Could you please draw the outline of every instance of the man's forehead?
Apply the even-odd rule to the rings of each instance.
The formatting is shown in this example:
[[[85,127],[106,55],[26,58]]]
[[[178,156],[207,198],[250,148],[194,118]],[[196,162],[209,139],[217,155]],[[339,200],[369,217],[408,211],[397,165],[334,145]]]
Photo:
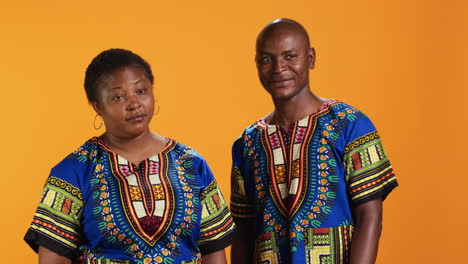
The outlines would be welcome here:
[[[257,44],[257,49],[262,49],[269,46],[276,45],[284,45],[305,46],[307,45],[307,41],[304,35],[297,31],[293,30],[274,30],[276,31],[264,32],[267,33],[258,37]]]
[[[284,19],[278,19],[273,21],[263,28],[263,29],[259,34],[257,38],[256,45],[257,51],[260,47],[274,43],[284,42],[287,40],[291,41],[295,41],[297,45],[301,46],[304,45],[308,47],[310,46],[308,34],[304,27],[296,21],[289,19],[282,18]]]

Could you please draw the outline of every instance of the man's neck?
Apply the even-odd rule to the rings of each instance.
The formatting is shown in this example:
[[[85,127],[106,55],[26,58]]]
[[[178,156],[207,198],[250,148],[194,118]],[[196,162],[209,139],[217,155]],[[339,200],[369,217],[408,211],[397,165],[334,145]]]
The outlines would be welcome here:
[[[319,110],[325,100],[316,96],[309,89],[303,94],[299,95],[285,101],[274,101],[275,109],[270,118],[269,123],[281,126],[284,130],[288,130],[289,126],[293,123],[306,117]]]

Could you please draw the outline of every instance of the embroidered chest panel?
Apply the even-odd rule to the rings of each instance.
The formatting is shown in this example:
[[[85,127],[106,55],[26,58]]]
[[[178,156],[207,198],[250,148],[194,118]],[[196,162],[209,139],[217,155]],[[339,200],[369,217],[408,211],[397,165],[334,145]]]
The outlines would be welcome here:
[[[302,240],[302,233],[305,228],[314,228],[321,227],[333,210],[338,196],[346,195],[345,177],[339,177],[338,172],[343,166],[335,151],[335,145],[340,137],[341,131],[341,116],[330,115],[330,108],[326,108],[293,124],[288,134],[282,130],[279,126],[257,123],[257,132],[248,133],[244,137],[244,153],[249,165],[249,170],[252,174],[252,182],[255,187],[257,209],[263,213],[263,224],[265,232],[275,232],[281,238],[295,240]],[[339,225],[348,224],[347,220],[339,223]]]
[[[124,214],[131,225],[136,234],[147,243],[153,246],[156,241],[166,232],[172,220],[175,208],[174,199],[174,190],[169,178],[165,159],[160,160],[159,156],[155,156],[151,159],[146,160],[141,163],[139,167],[112,153],[110,162],[112,173],[117,182],[118,190],[116,194],[120,195],[120,199],[124,210]]]
[[[135,166],[123,158],[110,151],[105,151],[94,168],[90,187],[94,217],[103,238],[110,246],[125,250],[132,258],[140,260],[144,263],[172,263],[183,254],[180,247],[182,240],[191,238],[193,230],[200,224],[200,187],[196,183],[192,160],[191,149],[175,149],[171,148],[142,162],[139,166]],[[91,250],[83,248],[84,259],[96,259],[100,258],[99,250]]]

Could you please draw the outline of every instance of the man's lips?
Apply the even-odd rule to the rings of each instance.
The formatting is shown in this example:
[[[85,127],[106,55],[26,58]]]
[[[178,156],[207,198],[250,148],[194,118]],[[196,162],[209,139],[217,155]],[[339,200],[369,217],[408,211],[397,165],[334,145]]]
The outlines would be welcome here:
[[[126,121],[137,122],[142,121],[146,116],[146,114],[138,114],[127,118]]]
[[[274,79],[270,81],[271,84],[275,86],[280,87],[286,86],[288,82],[292,80],[292,78],[288,78],[290,79]]]

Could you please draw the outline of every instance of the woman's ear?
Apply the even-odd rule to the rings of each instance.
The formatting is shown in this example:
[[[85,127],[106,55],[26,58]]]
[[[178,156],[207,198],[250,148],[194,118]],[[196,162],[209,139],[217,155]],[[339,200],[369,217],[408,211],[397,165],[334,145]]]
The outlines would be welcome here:
[[[93,108],[98,115],[102,116],[102,110],[98,102],[96,101],[94,101],[90,104],[92,104]]]

